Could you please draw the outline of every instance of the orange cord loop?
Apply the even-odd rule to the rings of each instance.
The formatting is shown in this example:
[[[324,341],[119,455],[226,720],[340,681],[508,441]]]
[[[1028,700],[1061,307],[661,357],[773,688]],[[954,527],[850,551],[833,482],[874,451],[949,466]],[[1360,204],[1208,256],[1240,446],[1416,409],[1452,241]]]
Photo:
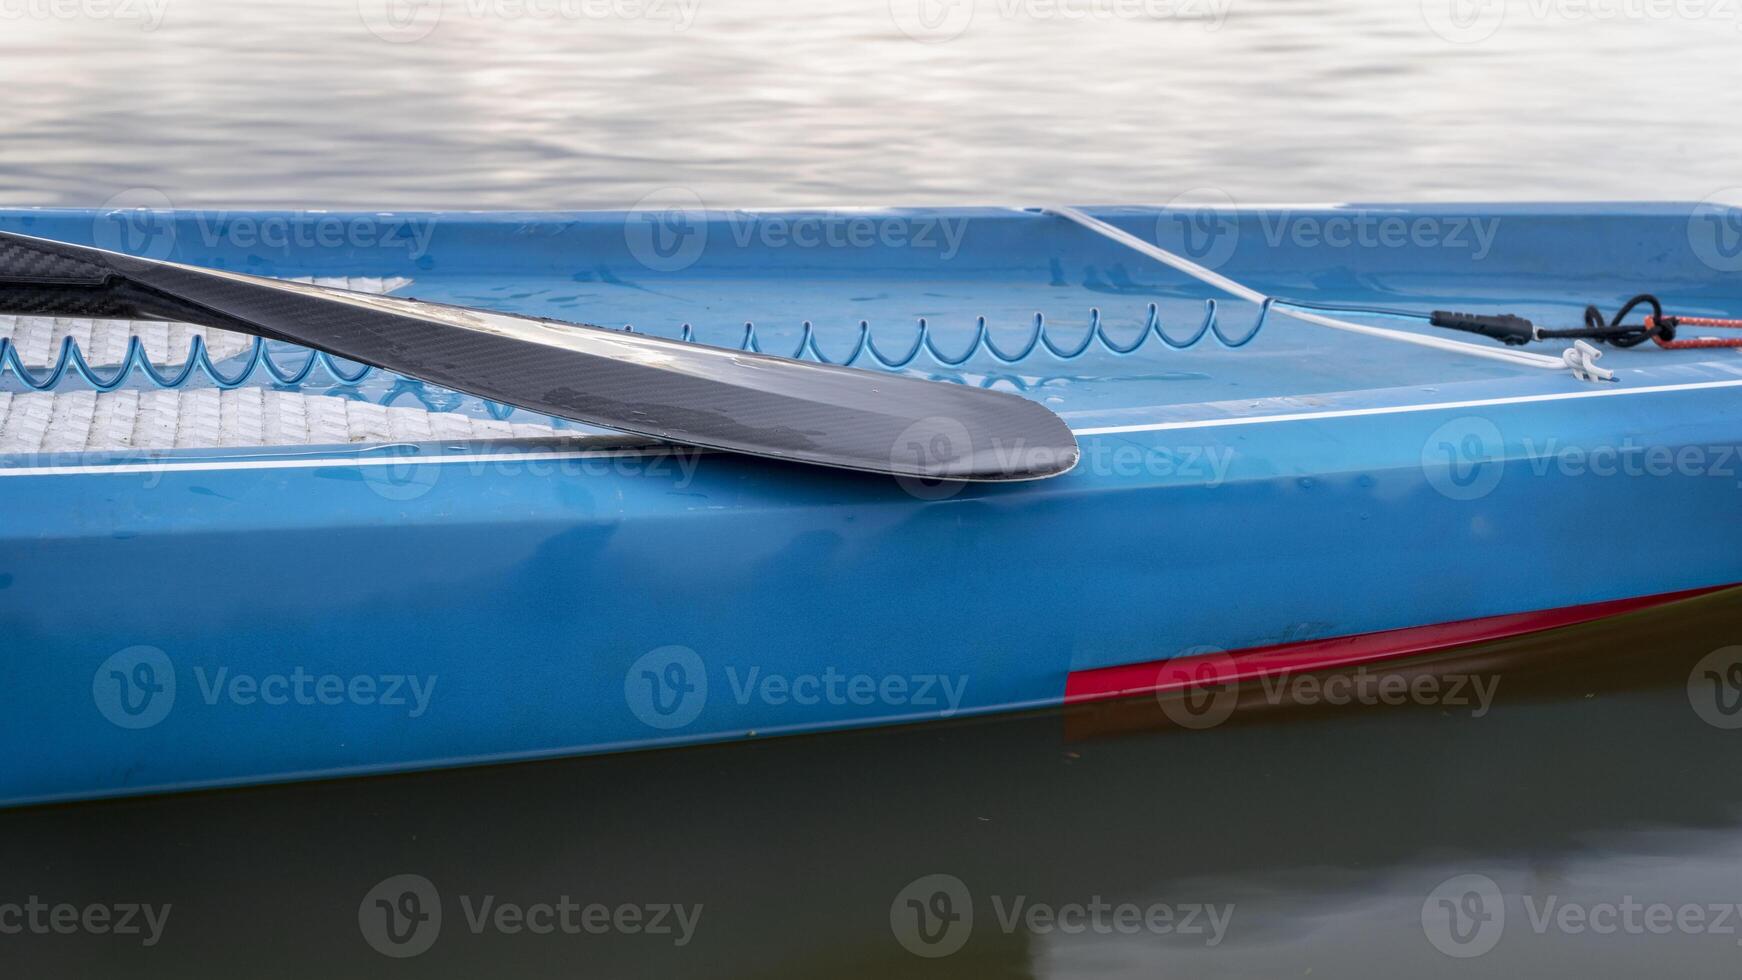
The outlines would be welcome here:
[[[1742,330],[1742,320],[1698,317],[1664,317],[1661,322],[1664,331],[1656,330],[1659,322],[1655,317],[1646,317],[1645,325],[1660,348],[1673,350],[1742,348],[1742,338],[1698,338],[1675,340],[1665,338],[1665,332],[1672,336],[1676,327],[1687,326]]]

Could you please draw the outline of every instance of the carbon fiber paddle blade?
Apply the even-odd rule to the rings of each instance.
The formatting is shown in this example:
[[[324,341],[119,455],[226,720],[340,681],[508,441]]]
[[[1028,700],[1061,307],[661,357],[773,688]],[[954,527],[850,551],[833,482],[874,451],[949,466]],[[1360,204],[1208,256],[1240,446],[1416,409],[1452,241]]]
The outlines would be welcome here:
[[[1061,419],[1039,404],[1005,393],[705,346],[589,326],[346,291],[133,257],[0,231],[0,312],[27,315],[180,320],[290,342],[531,411],[674,442],[783,460],[923,479],[966,481],[1020,481],[1051,477],[1071,470],[1079,455],[1073,435]]]

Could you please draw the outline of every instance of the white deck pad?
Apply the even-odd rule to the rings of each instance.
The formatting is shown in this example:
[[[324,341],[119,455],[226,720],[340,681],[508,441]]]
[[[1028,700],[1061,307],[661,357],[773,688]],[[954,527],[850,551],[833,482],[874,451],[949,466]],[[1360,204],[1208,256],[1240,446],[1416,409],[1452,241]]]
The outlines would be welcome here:
[[[10,393],[0,391],[0,453],[67,453],[190,448],[263,447],[464,440],[542,439],[565,434],[547,425],[505,422],[408,406],[390,406],[327,395],[315,395],[247,387],[226,391],[215,389],[86,391]]]
[[[71,335],[89,365],[98,368],[118,366],[126,355],[129,339],[137,334],[152,365],[179,365],[185,362],[193,336],[203,336],[214,363],[248,352],[255,339],[251,336],[182,323],[162,322],[137,322],[0,315],[0,339],[9,339],[17,349],[25,368],[34,370],[52,367],[58,360],[64,339]],[[302,278],[288,280],[375,294],[388,294],[411,284],[406,278]]]

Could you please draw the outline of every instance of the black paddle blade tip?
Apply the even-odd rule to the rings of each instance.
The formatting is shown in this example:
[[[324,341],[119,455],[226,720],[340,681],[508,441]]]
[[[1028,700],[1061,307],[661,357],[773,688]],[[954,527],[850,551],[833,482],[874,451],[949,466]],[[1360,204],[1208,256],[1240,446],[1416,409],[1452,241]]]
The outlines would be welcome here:
[[[943,412],[922,417],[907,425],[891,444],[887,471],[898,476],[928,480],[971,482],[1018,482],[1048,479],[1070,472],[1080,460],[1080,450],[1071,430],[1055,413],[1022,397],[962,387],[961,412]]]

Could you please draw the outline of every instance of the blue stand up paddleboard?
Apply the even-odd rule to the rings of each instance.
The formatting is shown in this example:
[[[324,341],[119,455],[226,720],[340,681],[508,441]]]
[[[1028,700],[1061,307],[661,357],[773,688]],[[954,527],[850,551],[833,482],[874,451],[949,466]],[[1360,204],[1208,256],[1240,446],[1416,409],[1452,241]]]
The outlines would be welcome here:
[[[34,749],[0,762],[0,804],[20,804],[625,750],[957,717],[1149,693],[1202,681],[1357,664],[1600,618],[1742,583],[1742,322],[1734,212],[1669,205],[1510,205],[1226,210],[1127,207],[809,212],[333,215],[0,210],[0,629],[0,737]],[[235,234],[244,217],[251,229],[329,220],[370,235]]]

